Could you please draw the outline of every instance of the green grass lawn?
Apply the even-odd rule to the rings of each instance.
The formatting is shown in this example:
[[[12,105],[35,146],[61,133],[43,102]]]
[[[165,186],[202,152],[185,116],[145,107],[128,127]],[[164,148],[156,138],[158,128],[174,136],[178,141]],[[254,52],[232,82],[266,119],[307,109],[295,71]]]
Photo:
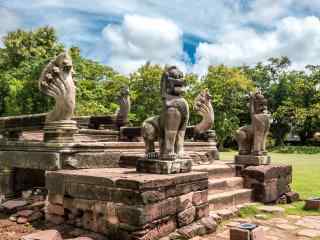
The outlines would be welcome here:
[[[273,163],[278,163],[289,164],[293,166],[293,180],[292,189],[300,194],[301,198],[304,199],[314,196],[320,196],[320,154],[295,154],[273,153],[271,151],[270,155]],[[232,160],[237,152],[220,152],[220,160]]]

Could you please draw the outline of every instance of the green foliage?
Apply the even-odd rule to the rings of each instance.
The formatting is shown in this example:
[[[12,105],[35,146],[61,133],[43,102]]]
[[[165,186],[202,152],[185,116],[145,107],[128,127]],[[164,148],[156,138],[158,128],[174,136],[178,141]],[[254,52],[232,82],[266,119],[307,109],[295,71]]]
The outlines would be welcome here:
[[[318,210],[304,210],[305,201],[300,201],[299,202],[295,202],[291,204],[283,205],[281,206],[286,210],[286,214],[290,215],[307,216],[320,216],[320,211]]]
[[[297,154],[316,154],[320,153],[320,147],[314,146],[276,146],[278,147],[274,147],[271,149],[270,150],[277,153]]]
[[[287,69],[290,65],[290,60],[286,57],[280,58],[271,58],[267,64],[258,63],[255,67],[245,67],[243,68],[249,78],[251,78],[255,85],[263,91],[269,100],[269,107],[274,119],[271,129],[272,134],[276,141],[275,142],[276,145],[283,145],[287,134],[290,132],[298,134],[303,142],[312,137],[315,132],[319,130],[320,123],[319,119],[320,113],[319,109],[320,97],[320,66],[306,66],[306,71],[291,71]]]
[[[163,68],[157,65],[153,65],[147,64],[138,69],[136,72],[130,75],[130,81],[129,85],[130,89],[130,96],[132,101],[132,105],[131,112],[135,115],[132,115],[132,119],[135,124],[140,124],[147,118],[156,115],[160,113],[161,108],[160,83],[160,79],[163,72]]]
[[[253,217],[259,213],[259,209],[258,211],[257,206],[247,206],[245,207],[240,209],[239,212],[239,217],[244,218],[246,218]]]
[[[53,57],[62,51],[63,47],[57,41],[54,29],[48,27],[44,27],[30,32],[19,30],[9,33],[4,39],[4,48],[1,49],[0,60],[0,70],[2,74],[0,76],[0,115],[13,115],[40,112],[46,111],[49,107],[52,101],[39,92],[38,87],[38,79],[44,65]]]
[[[114,113],[118,107],[116,103],[121,87],[128,85],[129,79],[115,72],[111,68],[80,56],[80,50],[74,47],[69,50],[73,60],[75,71],[74,79],[76,80],[77,92],[77,99],[76,114],[80,116],[83,115],[104,115]]]
[[[320,66],[306,66],[306,71],[289,71],[290,61],[287,57],[272,58],[265,64],[259,62],[256,66],[230,67],[222,65],[209,67],[208,73],[200,78],[194,74],[186,74],[187,90],[185,97],[189,103],[191,112],[190,121],[191,125],[197,124],[201,117],[197,115],[193,109],[194,100],[201,90],[208,89],[213,98],[212,102],[215,113],[215,128],[221,148],[232,140],[232,135],[237,128],[250,122],[249,112],[247,107],[248,99],[248,93],[256,87],[260,88],[269,100],[269,108],[273,115],[274,120],[271,130],[276,145],[282,145],[289,131],[299,135],[302,141],[308,141],[320,128]],[[38,91],[38,79],[43,68],[50,60],[64,50],[64,46],[58,41],[55,29],[48,27],[43,27],[32,31],[18,30],[7,34],[4,38],[4,47],[0,49],[0,112],[1,116],[45,112],[52,108],[53,100]],[[161,109],[160,80],[163,70],[160,66],[147,63],[129,76],[124,76],[116,72],[112,68],[91,60],[86,59],[81,56],[79,48],[74,47],[69,50],[74,62],[77,90],[77,100],[76,115],[102,115],[114,113],[118,107],[117,102],[119,91],[124,85],[129,85],[132,105],[129,117],[133,125],[139,125],[147,118],[154,115],[158,115]]]

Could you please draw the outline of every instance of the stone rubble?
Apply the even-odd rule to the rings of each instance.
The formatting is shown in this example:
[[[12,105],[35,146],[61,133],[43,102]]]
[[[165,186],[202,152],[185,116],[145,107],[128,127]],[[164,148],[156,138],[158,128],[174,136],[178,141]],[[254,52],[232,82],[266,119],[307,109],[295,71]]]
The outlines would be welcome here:
[[[17,222],[19,224],[24,224],[32,222],[43,219],[44,215],[45,199],[46,199],[47,191],[42,188],[32,188],[34,189],[27,190],[22,192],[22,198],[17,199],[9,200],[1,204],[1,212],[8,214],[12,214],[9,216],[9,220],[13,222]]]

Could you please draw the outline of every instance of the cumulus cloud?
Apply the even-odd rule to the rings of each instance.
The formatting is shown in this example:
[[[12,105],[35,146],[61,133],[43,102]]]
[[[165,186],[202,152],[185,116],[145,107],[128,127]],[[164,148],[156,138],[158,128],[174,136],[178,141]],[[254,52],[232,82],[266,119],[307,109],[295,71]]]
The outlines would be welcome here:
[[[1,8],[0,6],[1,25],[0,23],[0,39],[9,31],[11,31],[17,28],[21,23],[20,19],[14,12],[9,10],[5,8]],[[2,43],[1,39],[0,42],[0,48],[2,44]]]
[[[208,65],[220,63],[235,65],[244,63],[251,64],[261,61],[273,56],[288,55],[292,60],[295,66],[300,67],[305,64],[319,64],[318,48],[319,35],[318,30],[319,20],[311,15],[319,16],[320,12],[320,0],[305,1],[297,0],[213,0],[184,1],[178,0],[147,1],[135,0],[91,0],[89,5],[87,0],[28,0],[28,4],[21,4],[21,0],[1,0],[0,13],[0,36],[18,27],[30,29],[49,24],[57,29],[60,40],[68,46],[75,45],[80,46],[84,56],[110,64],[120,71],[127,73],[135,69],[147,61],[180,65],[183,69],[187,68],[203,73]],[[196,65],[192,68],[185,55],[182,42],[183,34],[191,35],[204,40],[196,49]],[[193,48],[189,54],[194,52]]]
[[[251,28],[234,29],[233,31],[223,33],[215,43],[200,43],[196,51],[196,63],[193,70],[201,74],[204,73],[209,65],[224,64],[231,65],[254,64],[260,61],[264,61],[271,57],[287,56],[292,60],[294,68],[302,68],[307,64],[320,64],[320,20],[316,17],[311,16],[306,18],[287,17],[280,20],[276,25],[274,30],[263,33],[259,33],[255,30]]]
[[[172,21],[161,18],[152,18],[135,15],[125,15],[122,24],[111,24],[103,29],[103,36],[110,48],[108,64],[110,65],[119,71],[127,74],[135,70],[140,66],[148,61],[159,64],[174,64],[180,66],[185,70],[184,56],[182,40],[182,31]]]

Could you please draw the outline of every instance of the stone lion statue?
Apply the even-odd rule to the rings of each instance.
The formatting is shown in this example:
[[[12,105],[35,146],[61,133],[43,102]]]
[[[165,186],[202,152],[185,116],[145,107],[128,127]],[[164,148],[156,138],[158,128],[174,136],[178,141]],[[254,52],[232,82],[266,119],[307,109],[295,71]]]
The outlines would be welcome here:
[[[184,139],[187,125],[189,118],[189,109],[187,101],[181,96],[185,91],[185,82],[183,74],[176,66],[172,66],[165,69],[161,79],[161,93],[163,105],[160,116],[151,117],[145,120],[142,125],[142,134],[146,147],[146,155],[148,159],[155,159],[159,158],[165,160],[173,160],[177,158],[183,158],[184,150]],[[155,151],[155,142],[159,139],[160,157]]]
[[[44,93],[54,98],[56,103],[53,110],[47,114],[46,118],[46,122],[49,122],[65,120],[70,120],[73,116],[74,111],[75,107],[75,98],[76,92],[75,83],[73,77],[74,72],[73,67],[72,60],[68,53],[65,52],[60,54],[55,58],[51,61],[47,65],[42,72],[39,81],[39,89]]]
[[[266,141],[270,126],[271,122],[271,116],[268,112],[267,107],[267,101],[260,91],[254,93],[250,93],[250,100],[249,104],[251,119],[251,125],[245,126],[238,129],[235,135],[235,138],[239,146],[239,155],[250,155],[261,156],[267,154],[266,149]]]

